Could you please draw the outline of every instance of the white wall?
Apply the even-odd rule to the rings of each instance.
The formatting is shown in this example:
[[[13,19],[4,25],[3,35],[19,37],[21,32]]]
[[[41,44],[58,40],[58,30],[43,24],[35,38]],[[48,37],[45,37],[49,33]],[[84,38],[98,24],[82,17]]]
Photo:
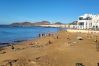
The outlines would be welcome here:
[[[86,18],[87,17],[91,17],[93,19],[91,20],[78,20],[78,24],[80,22],[84,22],[84,26],[82,26],[78,25],[78,29],[86,29],[93,28],[93,26],[98,26],[99,29],[99,15],[86,14],[80,17]]]

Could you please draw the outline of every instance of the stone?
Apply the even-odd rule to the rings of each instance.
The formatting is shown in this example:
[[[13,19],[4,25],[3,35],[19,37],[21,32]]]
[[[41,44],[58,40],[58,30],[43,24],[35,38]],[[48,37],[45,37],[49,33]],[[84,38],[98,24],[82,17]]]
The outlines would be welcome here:
[[[83,38],[79,36],[78,35],[77,40],[83,40]]]

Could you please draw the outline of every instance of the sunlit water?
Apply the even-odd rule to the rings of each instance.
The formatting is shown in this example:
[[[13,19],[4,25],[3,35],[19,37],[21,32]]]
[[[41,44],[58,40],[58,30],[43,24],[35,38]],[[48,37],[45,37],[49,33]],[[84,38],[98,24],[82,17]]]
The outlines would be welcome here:
[[[7,27],[0,27],[0,43],[4,43],[8,42],[9,43],[10,42],[22,40],[28,40],[38,37],[38,34],[43,33],[56,32],[58,31],[58,28],[51,28],[37,27],[9,27],[5,26]]]

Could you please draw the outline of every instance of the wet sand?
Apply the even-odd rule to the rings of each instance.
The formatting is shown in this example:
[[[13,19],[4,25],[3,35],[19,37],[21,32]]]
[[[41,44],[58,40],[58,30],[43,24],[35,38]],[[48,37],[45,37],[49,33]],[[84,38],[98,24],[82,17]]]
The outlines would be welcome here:
[[[5,47],[4,48],[0,50],[0,66],[30,66],[76,66],[76,63],[81,63],[86,66],[97,66],[97,64],[99,61],[99,52],[97,48],[96,50],[96,46],[98,46],[99,36],[97,36],[97,41],[96,43],[96,39],[95,35],[91,34],[77,33],[72,33],[64,31],[61,31],[56,34],[52,36],[47,36],[43,37],[33,40],[21,42],[18,44],[13,46],[15,48],[13,49],[12,50],[12,46]],[[80,37],[82,39],[77,39]]]

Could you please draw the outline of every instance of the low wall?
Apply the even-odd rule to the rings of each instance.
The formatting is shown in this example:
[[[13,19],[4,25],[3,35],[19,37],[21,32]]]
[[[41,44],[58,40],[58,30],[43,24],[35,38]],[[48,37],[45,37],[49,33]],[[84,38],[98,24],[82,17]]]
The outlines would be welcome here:
[[[75,32],[86,33],[99,33],[99,31],[87,30],[79,30],[67,29],[67,32]]]

